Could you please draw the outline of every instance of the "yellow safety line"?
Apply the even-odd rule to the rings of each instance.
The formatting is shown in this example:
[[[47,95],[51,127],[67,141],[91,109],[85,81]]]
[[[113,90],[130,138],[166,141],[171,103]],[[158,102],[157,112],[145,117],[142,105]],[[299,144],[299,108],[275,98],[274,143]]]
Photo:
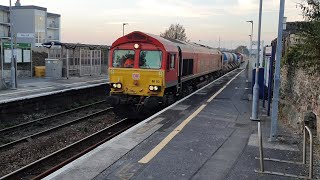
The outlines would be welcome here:
[[[207,105],[202,105],[192,114],[186,119],[176,128],[164,139],[153,149],[145,156],[139,161],[137,162],[142,163],[147,163],[163,149],[178,133],[193,119],[196,115],[202,111],[202,109]]]
[[[149,162],[151,160],[168,144],[184,127],[196,116],[206,107],[206,104],[203,104],[193,113],[186,119],[177,127],[154,148],[146,155],[141,159],[137,162],[145,164]],[[233,78],[221,89],[210,98],[207,102],[209,102],[219,94],[222,90],[226,88],[226,86],[230,84],[239,74],[243,72],[243,70],[240,72]]]

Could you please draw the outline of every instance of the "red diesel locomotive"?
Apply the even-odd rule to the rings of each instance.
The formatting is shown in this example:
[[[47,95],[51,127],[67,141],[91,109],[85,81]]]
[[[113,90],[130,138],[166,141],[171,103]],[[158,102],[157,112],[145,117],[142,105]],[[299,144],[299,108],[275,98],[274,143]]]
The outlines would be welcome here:
[[[148,108],[153,108],[161,103],[165,105],[173,103],[177,97],[185,95],[195,90],[199,84],[212,80],[225,71],[227,67],[223,64],[222,53],[216,49],[193,43],[179,41],[136,31],[116,40],[112,45],[110,50],[109,77],[111,89],[109,97],[113,104],[117,104],[130,103],[138,105],[143,105]]]

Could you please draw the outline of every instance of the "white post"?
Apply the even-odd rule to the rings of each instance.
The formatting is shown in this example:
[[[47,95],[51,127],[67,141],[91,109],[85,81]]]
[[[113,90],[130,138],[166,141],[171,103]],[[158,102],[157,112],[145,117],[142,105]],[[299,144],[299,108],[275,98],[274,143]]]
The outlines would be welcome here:
[[[258,82],[259,76],[259,70],[260,52],[260,46],[261,30],[262,12],[262,5],[263,1],[261,0],[260,0],[259,13],[259,17],[258,34],[258,46],[257,51],[258,49],[256,62],[255,69],[256,69],[255,76],[255,83],[253,89],[253,94],[252,109],[252,113],[251,120],[256,121],[254,120],[259,120],[258,114],[259,108],[259,86]]]
[[[13,44],[13,30],[12,15],[12,11],[11,0],[9,0],[10,4],[10,11],[9,9],[10,17],[10,28],[11,44],[11,89],[16,89],[16,79],[15,62],[15,55],[16,51],[14,51]]]
[[[66,53],[66,58],[67,72],[67,79],[69,79],[69,51],[67,48]]]
[[[271,130],[270,137],[271,141],[275,141],[277,137],[278,119],[278,106],[279,100],[280,80],[280,65],[282,53],[282,41],[283,27],[285,0],[280,0],[279,20],[278,29],[277,45],[276,56],[275,69],[274,80],[274,84],[273,99],[272,106],[271,125]]]

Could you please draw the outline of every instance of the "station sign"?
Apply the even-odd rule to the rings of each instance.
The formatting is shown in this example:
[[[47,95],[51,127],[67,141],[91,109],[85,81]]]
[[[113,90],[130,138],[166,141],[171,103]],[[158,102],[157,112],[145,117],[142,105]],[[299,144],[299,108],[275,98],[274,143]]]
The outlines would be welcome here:
[[[272,52],[272,47],[271,46],[267,46],[265,49],[265,55],[267,56],[271,56]]]
[[[17,37],[20,38],[34,38],[35,36],[35,34],[33,33],[17,33]]]
[[[29,43],[16,43],[15,42],[14,47],[21,49],[24,49],[31,48],[31,44]],[[6,48],[11,48],[11,43],[9,42],[3,42],[3,47]]]

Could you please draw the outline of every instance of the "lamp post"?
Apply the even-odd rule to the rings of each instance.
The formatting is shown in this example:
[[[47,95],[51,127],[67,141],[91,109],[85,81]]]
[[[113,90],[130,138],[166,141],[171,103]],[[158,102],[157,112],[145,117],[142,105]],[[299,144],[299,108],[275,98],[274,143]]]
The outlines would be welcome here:
[[[123,37],[124,35],[124,26],[126,25],[130,25],[127,23],[123,23]]]
[[[261,30],[262,12],[262,5],[263,1],[261,0],[260,0],[259,11],[259,17],[258,32],[258,36],[257,53],[257,57],[255,67],[256,71],[255,74],[255,83],[253,89],[253,96],[252,109],[252,113],[251,120],[259,120],[258,114],[259,106],[259,86],[258,82],[259,76],[259,66],[260,52],[260,48]]]
[[[9,12],[10,14],[10,29],[11,45],[11,87],[12,89],[16,89],[16,82],[15,65],[15,58],[13,46],[13,31],[12,14],[12,9],[11,0],[9,0],[10,6]]]
[[[276,54],[275,70],[274,79],[274,86],[273,97],[272,106],[271,125],[271,130],[270,137],[271,141],[275,141],[277,137],[278,115],[278,108],[279,98],[280,78],[280,65],[282,53],[282,42],[283,32],[283,28],[285,28],[285,23],[283,22],[287,20],[284,17],[284,12],[285,0],[280,0],[279,20],[278,29],[277,45]]]
[[[251,19],[250,21],[246,21],[246,22],[251,23],[251,34],[249,35],[250,37],[250,52],[249,57],[251,60],[252,50],[252,45],[253,31],[253,22]]]

